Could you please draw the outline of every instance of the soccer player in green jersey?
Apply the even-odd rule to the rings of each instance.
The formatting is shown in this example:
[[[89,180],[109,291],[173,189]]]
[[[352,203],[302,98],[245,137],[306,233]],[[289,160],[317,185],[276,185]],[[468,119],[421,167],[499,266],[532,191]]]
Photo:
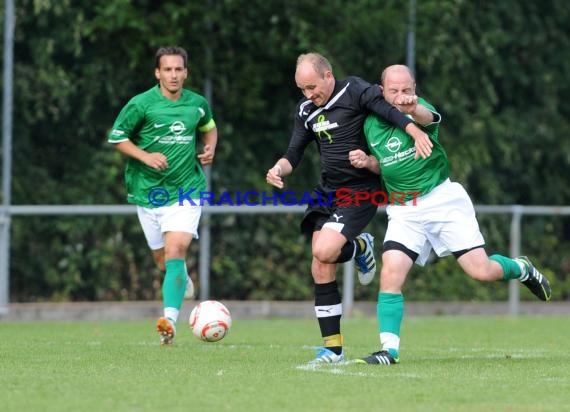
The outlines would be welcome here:
[[[431,156],[423,158],[417,156],[412,139],[393,125],[373,115],[367,118],[364,128],[368,145],[372,154],[367,156],[363,150],[350,151],[349,158],[354,166],[380,173],[389,192],[407,194],[402,202],[387,206],[388,226],[384,238],[377,311],[381,349],[355,362],[369,364],[394,364],[399,362],[400,329],[404,311],[403,283],[414,263],[424,266],[432,248],[438,256],[454,255],[464,272],[473,279],[486,282],[502,280],[518,279],[543,301],[551,300],[550,282],[532,264],[527,257],[511,258],[496,254],[489,257],[484,248],[484,239],[479,229],[473,205],[469,196],[461,184],[450,181],[448,159],[438,135],[440,116],[431,104],[415,95],[415,79],[407,66],[395,65],[385,69],[381,77],[381,88],[385,99],[414,120],[429,136],[433,144]]]
[[[137,205],[137,213],[146,239],[158,268],[165,273],[162,287],[164,315],[157,320],[157,328],[162,346],[171,344],[175,334],[177,321],[184,297],[193,294],[193,284],[187,274],[186,255],[192,239],[198,237],[197,230],[201,213],[200,194],[207,188],[202,167],[213,162],[217,141],[217,131],[210,106],[204,97],[182,87],[188,75],[186,50],[179,47],[162,47],[157,50],[155,57],[155,74],[158,84],[147,91],[133,97],[121,110],[108,137],[108,141],[127,157],[125,176],[128,202]],[[197,154],[197,137],[199,131],[203,145],[203,151]]]

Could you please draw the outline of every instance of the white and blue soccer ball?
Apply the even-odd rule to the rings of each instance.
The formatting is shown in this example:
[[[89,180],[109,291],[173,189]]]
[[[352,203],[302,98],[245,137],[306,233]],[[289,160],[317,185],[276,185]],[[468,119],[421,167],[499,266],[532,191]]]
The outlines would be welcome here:
[[[222,339],[228,334],[232,324],[231,314],[228,308],[220,302],[215,300],[207,300],[199,303],[195,306],[190,315],[189,322],[192,333],[200,340],[208,342],[216,342]]]

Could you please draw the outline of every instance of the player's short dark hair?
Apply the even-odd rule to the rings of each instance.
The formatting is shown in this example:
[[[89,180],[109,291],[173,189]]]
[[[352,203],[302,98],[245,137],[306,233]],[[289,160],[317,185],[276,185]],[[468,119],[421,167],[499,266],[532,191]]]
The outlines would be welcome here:
[[[188,55],[185,49],[181,47],[177,46],[167,46],[165,47],[160,47],[157,51],[155,57],[155,67],[160,69],[160,60],[162,56],[169,55],[177,55],[183,57],[184,68],[187,68]]]

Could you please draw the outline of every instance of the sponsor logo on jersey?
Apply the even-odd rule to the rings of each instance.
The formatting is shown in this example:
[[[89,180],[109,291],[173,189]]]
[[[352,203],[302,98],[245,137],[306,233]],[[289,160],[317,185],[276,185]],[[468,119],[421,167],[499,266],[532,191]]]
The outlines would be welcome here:
[[[337,122],[331,123],[327,120],[320,121],[320,115],[319,117],[319,122],[314,123],[312,126],[313,131],[318,134],[318,133],[329,130],[334,129],[339,127],[338,123]]]
[[[188,144],[194,141],[194,135],[183,135],[187,130],[185,124],[181,121],[176,121],[171,124],[167,127],[171,134],[166,136],[159,136],[155,138],[155,141],[162,144]],[[167,125],[167,123],[153,123],[153,128],[158,129]]]
[[[185,132],[186,130],[186,128],[183,122],[179,121],[174,121],[169,128],[172,133],[176,135],[179,135]]]
[[[400,148],[402,144],[402,143],[399,138],[394,136],[389,139],[385,146],[389,151],[393,153],[397,152]]]
[[[187,144],[191,143],[194,139],[194,138],[193,134],[189,136],[163,136],[158,139],[158,142],[164,144]]]
[[[381,164],[383,167],[392,165],[392,164],[406,160],[414,157],[416,152],[416,148],[414,147],[407,148],[406,150],[400,151],[402,147],[403,143],[397,136],[392,136],[387,142],[384,146],[389,152],[393,153],[393,155],[386,156],[381,159]],[[373,147],[377,146],[381,142],[377,142],[371,145]]]
[[[332,135],[327,131],[333,129],[334,129],[339,127],[337,122],[331,123],[326,119],[324,114],[322,114],[317,117],[317,122],[312,125],[312,129],[314,133],[318,136],[320,141],[325,141],[332,145],[333,141]]]
[[[414,158],[416,152],[416,148],[415,147],[411,147],[406,150],[393,154],[395,155],[385,157],[381,159],[382,166],[389,166],[395,163],[400,162],[406,160],[410,158]]]

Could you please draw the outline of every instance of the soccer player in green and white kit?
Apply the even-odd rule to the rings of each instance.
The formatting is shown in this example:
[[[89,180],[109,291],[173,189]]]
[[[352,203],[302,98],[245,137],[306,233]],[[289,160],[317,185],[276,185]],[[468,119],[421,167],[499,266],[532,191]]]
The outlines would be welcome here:
[[[551,300],[551,291],[549,281],[532,264],[527,257],[511,258],[496,254],[488,257],[484,248],[484,238],[480,232],[473,205],[467,193],[461,184],[450,181],[447,155],[439,140],[438,131],[441,117],[430,104],[415,95],[415,79],[407,66],[395,65],[385,69],[381,77],[381,87],[385,99],[412,118],[430,136],[433,146],[431,156],[424,158],[417,157],[413,140],[391,124],[373,115],[368,117],[364,127],[367,141],[372,155],[367,155],[361,150],[350,151],[349,157],[354,167],[365,168],[381,174],[388,191],[409,193],[404,204],[395,204],[387,206],[388,227],[384,238],[377,311],[381,347],[379,351],[357,360],[357,363],[393,365],[399,361],[400,329],[404,311],[404,301],[402,287],[413,263],[424,266],[432,248],[440,257],[453,254],[466,274],[476,280],[487,282],[502,280],[518,279],[543,301]]]
[[[165,274],[162,287],[164,315],[157,320],[157,328],[162,346],[172,344],[176,329],[176,324],[185,294],[193,295],[192,280],[187,276],[186,255],[192,239],[198,237],[197,230],[201,213],[200,193],[207,189],[202,166],[213,162],[217,140],[217,131],[210,106],[204,97],[182,87],[188,75],[186,50],[179,47],[162,47],[155,54],[155,74],[158,84],[147,91],[133,97],[121,110],[107,139],[122,153],[128,157],[125,175],[128,202],[137,205],[137,213],[146,239],[157,265]],[[199,130],[204,145],[202,153],[197,154],[197,134]]]

